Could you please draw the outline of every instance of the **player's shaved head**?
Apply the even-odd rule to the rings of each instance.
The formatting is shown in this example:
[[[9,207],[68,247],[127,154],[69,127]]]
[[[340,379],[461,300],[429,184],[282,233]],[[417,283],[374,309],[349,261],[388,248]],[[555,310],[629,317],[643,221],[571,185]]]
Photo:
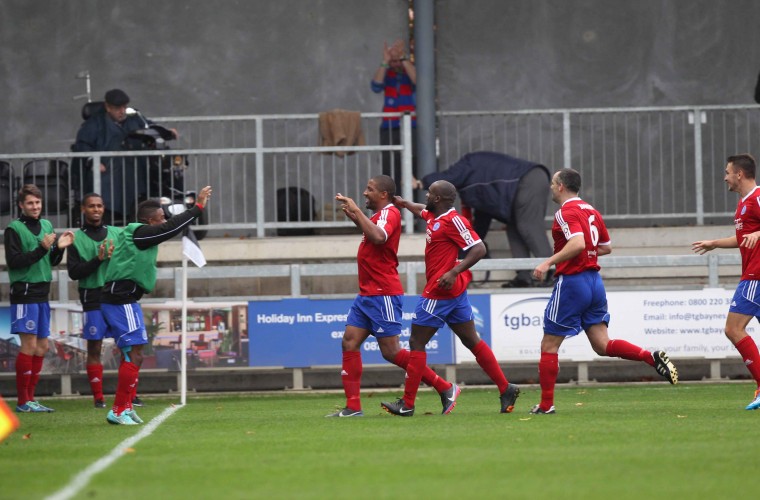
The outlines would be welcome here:
[[[440,196],[442,201],[449,207],[453,206],[457,196],[457,192],[455,186],[449,182],[444,180],[440,180],[433,183],[430,187],[429,191],[433,191],[436,196]]]

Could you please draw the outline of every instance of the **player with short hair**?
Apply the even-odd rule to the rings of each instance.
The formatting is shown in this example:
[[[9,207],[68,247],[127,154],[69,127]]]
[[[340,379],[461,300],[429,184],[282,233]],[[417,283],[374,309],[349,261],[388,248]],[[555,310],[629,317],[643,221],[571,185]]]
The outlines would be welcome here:
[[[624,340],[608,338],[608,327],[610,316],[607,309],[606,291],[599,271],[598,256],[611,253],[612,247],[608,231],[600,213],[592,206],[578,196],[581,186],[581,176],[577,171],[567,168],[553,174],[551,184],[552,200],[561,206],[555,214],[552,230],[554,242],[554,255],[537,266],[533,272],[533,277],[542,280],[552,266],[556,265],[555,284],[544,314],[544,333],[541,344],[541,355],[539,363],[539,379],[541,387],[541,402],[531,409],[531,414],[555,414],[554,390],[559,369],[558,352],[563,340],[585,331],[593,349],[598,355],[645,362],[654,368],[673,385],[679,380],[677,370],[664,351],[650,352]]]
[[[757,344],[745,329],[754,316],[760,320],[760,297],[755,293],[760,279],[760,245],[757,244],[760,239],[760,191],[756,182],[756,161],[750,154],[728,156],[724,179],[729,190],[738,193],[740,197],[734,217],[735,235],[723,239],[697,241],[691,244],[693,251],[701,255],[716,248],[739,248],[742,261],[742,274],[729,308],[725,328],[725,334],[739,352],[746,366],[757,385],[753,399],[744,409],[751,410],[760,409],[760,355]]]
[[[148,341],[141,307],[138,302],[144,294],[152,291],[156,283],[158,245],[182,232],[195,219],[200,216],[211,194],[211,187],[207,186],[200,190],[196,204],[190,210],[173,216],[167,221],[161,204],[157,200],[149,199],[138,204],[137,222],[128,224],[118,236],[107,270],[100,300],[103,317],[122,354],[114,403],[107,415],[107,423],[119,425],[135,425],[143,422],[133,408],[133,400],[138,382],[139,370],[143,360],[142,349]]]
[[[363,416],[360,398],[361,377],[362,373],[361,346],[370,335],[375,336],[384,359],[406,370],[410,357],[409,351],[401,348],[400,343],[403,291],[397,269],[398,263],[397,255],[401,231],[401,219],[399,211],[391,201],[395,193],[395,182],[386,174],[369,179],[364,193],[367,208],[375,212],[369,219],[352,199],[337,193],[336,200],[342,203],[342,211],[364,232],[357,255],[359,285],[360,290],[350,309],[342,342],[343,357],[341,374],[346,400],[346,407],[326,417],[356,417]],[[455,406],[460,390],[458,386],[441,378],[426,365],[421,370],[424,381],[435,388],[441,397],[443,415],[450,413]]]
[[[82,336],[87,342],[87,359],[86,370],[93,396],[95,408],[106,408],[103,392],[103,367],[101,363],[101,354],[103,339],[110,336],[100,308],[100,298],[109,262],[114,250],[114,243],[122,229],[103,224],[104,204],[102,197],[96,193],[88,193],[83,198],[81,204],[82,226],[75,234],[74,244],[69,246],[67,254],[67,267],[70,278],[79,281],[78,288],[84,318]]]
[[[16,359],[17,413],[38,413],[55,411],[36,401],[35,390],[49,345],[50,319],[49,293],[53,267],[62,261],[64,249],[74,242],[74,233],[66,230],[57,237],[49,220],[40,218],[42,211],[42,192],[36,185],[26,184],[18,191],[17,202],[22,216],[10,223],[4,234],[5,255],[10,279],[11,333],[19,335],[20,349]]]
[[[416,396],[426,361],[425,346],[437,331],[447,323],[466,348],[472,351],[478,364],[497,386],[500,393],[500,412],[511,414],[520,391],[519,387],[508,382],[491,349],[479,336],[475,328],[473,311],[466,290],[473,277],[469,269],[486,254],[485,246],[466,218],[460,216],[453,207],[457,196],[456,188],[449,181],[439,180],[430,185],[427,195],[427,205],[417,204],[398,197],[394,197],[394,205],[403,207],[427,222],[425,258],[427,283],[416,307],[413,318],[410,345],[411,351],[403,397],[393,402],[382,402],[381,406],[390,413],[400,416],[413,416]],[[460,251],[466,252],[464,259],[459,260]]]

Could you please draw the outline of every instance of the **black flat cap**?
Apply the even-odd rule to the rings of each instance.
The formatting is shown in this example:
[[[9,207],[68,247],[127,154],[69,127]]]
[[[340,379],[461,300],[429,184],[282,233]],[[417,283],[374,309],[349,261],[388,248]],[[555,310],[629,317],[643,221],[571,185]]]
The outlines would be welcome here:
[[[122,90],[118,89],[113,89],[106,92],[105,97],[105,102],[113,106],[124,106],[130,102],[129,96]]]

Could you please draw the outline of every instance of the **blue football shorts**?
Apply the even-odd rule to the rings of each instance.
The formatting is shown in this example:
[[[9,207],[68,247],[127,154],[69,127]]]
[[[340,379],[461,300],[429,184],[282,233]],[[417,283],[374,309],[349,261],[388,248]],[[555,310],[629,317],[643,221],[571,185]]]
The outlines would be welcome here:
[[[760,318],[760,304],[758,304],[760,297],[757,289],[760,281],[756,280],[741,280],[736,289],[729,308],[729,312]]]
[[[594,325],[602,323],[609,324],[610,318],[607,308],[606,292],[601,277],[597,271],[590,270],[578,274],[558,276],[544,314],[544,333],[560,336],[574,336]]]
[[[48,302],[24,304],[11,305],[11,333],[16,334],[34,334],[41,339],[48,338],[50,334],[50,307]]]
[[[101,312],[110,332],[110,337],[114,339],[118,348],[124,348],[130,346],[147,344],[147,333],[144,324],[142,311],[139,303],[132,303],[123,305],[101,304]]]
[[[107,337],[112,337],[109,333],[109,328],[103,316],[102,311],[98,309],[96,310],[85,311],[83,314],[84,324],[82,333],[82,337],[86,340],[102,340]]]
[[[387,296],[365,296],[357,295],[349,311],[346,325],[360,328],[368,331],[377,338],[395,336],[400,335],[402,314],[403,295]]]
[[[440,328],[447,324],[460,324],[473,320],[474,316],[471,304],[466,291],[454,299],[432,299],[421,297],[417,303],[412,321],[413,325],[426,326]]]

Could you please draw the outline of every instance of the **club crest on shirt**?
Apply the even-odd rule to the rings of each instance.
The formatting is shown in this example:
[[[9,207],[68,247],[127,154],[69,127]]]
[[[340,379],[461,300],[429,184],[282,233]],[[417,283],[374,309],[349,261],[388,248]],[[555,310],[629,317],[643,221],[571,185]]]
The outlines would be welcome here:
[[[740,214],[740,215],[744,215],[745,214],[747,209],[746,205],[744,206],[743,206],[741,211]]]
[[[433,231],[437,231],[440,227],[440,222],[435,222],[435,223],[432,227],[432,229]]]

